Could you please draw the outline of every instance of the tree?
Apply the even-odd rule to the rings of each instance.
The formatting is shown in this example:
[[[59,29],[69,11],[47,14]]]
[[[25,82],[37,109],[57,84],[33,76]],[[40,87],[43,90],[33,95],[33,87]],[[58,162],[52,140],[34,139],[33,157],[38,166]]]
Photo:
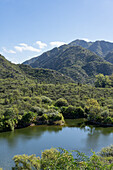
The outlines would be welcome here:
[[[85,110],[88,115],[89,120],[95,120],[97,115],[99,114],[100,110],[100,106],[98,102],[96,101],[98,100],[92,99],[88,99],[85,107]]]
[[[60,107],[64,106],[68,106],[68,103],[66,99],[60,98],[55,102],[55,106]]]
[[[96,76],[95,87],[100,87],[104,88],[108,85],[109,86],[110,85],[110,81],[109,76],[106,75],[105,77],[103,74],[99,74],[97,75]]]

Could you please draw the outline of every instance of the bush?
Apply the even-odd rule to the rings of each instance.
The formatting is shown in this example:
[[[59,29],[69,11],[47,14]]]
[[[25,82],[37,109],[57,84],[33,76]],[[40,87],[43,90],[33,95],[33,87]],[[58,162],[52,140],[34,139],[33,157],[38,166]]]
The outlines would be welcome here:
[[[113,118],[109,116],[104,120],[104,123],[109,124],[113,124]]]
[[[41,120],[46,121],[48,121],[48,123],[51,122],[62,120],[64,120],[62,114],[58,112],[50,112],[52,113],[47,113],[42,115]]]
[[[105,110],[101,112],[101,116],[105,119],[106,118],[110,115],[109,110]]]
[[[21,122],[24,124],[28,124],[32,122],[36,116],[36,114],[32,112],[28,111],[30,112],[24,114],[22,117]]]
[[[71,105],[67,107],[62,107],[61,111],[65,119],[66,118],[70,119],[77,118],[84,118],[85,113],[84,115],[84,109],[82,107],[78,107],[72,106]]]
[[[76,109],[76,113],[78,118],[84,118],[85,113],[83,108],[81,107],[77,107]]]
[[[51,104],[52,102],[52,101],[49,97],[43,96],[41,96],[42,101],[43,103],[47,103]]]
[[[35,113],[37,113],[38,116],[41,116],[47,112],[44,108],[40,108],[40,107],[35,106],[31,108],[31,111]]]
[[[100,149],[102,150],[98,153],[103,157],[108,157],[112,156],[113,158],[113,145],[111,145],[111,146]]]
[[[38,103],[41,103],[42,99],[39,97],[32,97],[32,100],[34,100]]]
[[[55,106],[60,107],[64,106],[68,106],[68,103],[66,99],[60,98],[55,102]]]

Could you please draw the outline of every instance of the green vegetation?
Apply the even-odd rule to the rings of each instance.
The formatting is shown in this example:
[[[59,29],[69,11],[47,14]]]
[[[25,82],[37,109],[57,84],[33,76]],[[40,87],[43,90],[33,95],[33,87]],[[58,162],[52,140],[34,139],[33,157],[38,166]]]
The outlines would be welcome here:
[[[98,74],[100,75],[96,75],[95,86],[95,87],[99,87],[103,88],[108,87],[113,87],[113,74],[109,76],[105,76],[102,74]]]
[[[113,87],[107,88],[94,87],[90,85],[66,84],[40,84],[35,81],[29,79],[21,81],[8,78],[10,79],[0,79],[0,97],[1,95],[0,102],[0,131],[14,130],[15,128],[19,128],[27,126],[34,124],[51,124],[60,125],[64,123],[64,119],[86,118],[89,123],[97,124],[100,126],[113,126]]]
[[[15,165],[14,169],[26,169],[30,170],[32,169],[45,170],[52,169],[50,170],[63,169],[70,170],[74,169],[81,170],[86,170],[84,169],[90,170],[94,169],[95,170],[101,170],[105,169],[109,170],[113,169],[113,146],[109,146],[111,147],[103,148],[98,155],[93,152],[93,155],[89,158],[83,153],[78,152],[80,151],[72,151],[70,152],[64,149],[57,150],[57,149],[52,148],[49,150],[44,150],[46,151],[42,152],[41,159],[40,157],[36,157],[36,155],[30,155],[32,156],[24,155],[15,155],[13,159],[15,163]],[[76,156],[73,156],[73,152],[74,154]]]

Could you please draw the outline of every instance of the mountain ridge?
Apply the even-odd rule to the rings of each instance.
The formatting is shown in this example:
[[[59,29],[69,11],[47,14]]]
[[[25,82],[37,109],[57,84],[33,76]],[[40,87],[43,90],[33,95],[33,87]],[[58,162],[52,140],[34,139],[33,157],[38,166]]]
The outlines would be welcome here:
[[[30,64],[33,68],[45,68],[55,70],[64,74],[67,76],[71,77],[75,82],[87,83],[91,82],[95,75],[101,73],[105,75],[109,75],[113,73],[113,65],[106,61],[101,57],[92,52],[87,49],[80,46],[65,45],[58,48],[55,48],[49,51],[48,51],[37,57],[37,61],[36,59],[35,62]],[[104,66],[104,70],[103,68]]]

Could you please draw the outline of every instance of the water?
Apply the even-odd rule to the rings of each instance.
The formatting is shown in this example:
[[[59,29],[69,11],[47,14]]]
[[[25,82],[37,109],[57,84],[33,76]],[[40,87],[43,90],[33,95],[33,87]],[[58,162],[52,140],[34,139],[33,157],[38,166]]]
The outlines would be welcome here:
[[[91,149],[96,152],[100,151],[102,147],[105,147],[111,144],[113,144],[113,127],[106,128],[92,127],[87,126],[83,128],[79,128],[79,122],[83,121],[81,120],[68,120],[66,121],[67,125],[66,127],[54,126],[40,126],[30,127],[22,129],[18,129],[13,132],[10,132],[0,133],[0,167],[1,167],[6,170],[6,169],[10,170],[13,165],[13,161],[12,159],[14,155],[21,154],[29,154],[27,155],[35,154],[40,157],[42,151],[46,149],[50,149],[52,147],[61,147],[70,150],[74,149],[87,153],[85,154],[89,156],[93,153],[91,153]]]

